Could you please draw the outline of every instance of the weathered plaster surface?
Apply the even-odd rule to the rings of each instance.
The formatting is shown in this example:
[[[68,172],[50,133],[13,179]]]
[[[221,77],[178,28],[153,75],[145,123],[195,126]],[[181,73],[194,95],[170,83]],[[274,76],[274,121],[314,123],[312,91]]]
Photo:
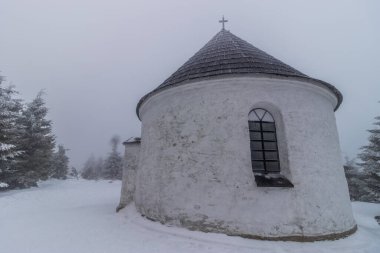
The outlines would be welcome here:
[[[182,226],[197,230],[222,232],[229,234],[265,237],[320,236],[345,232],[355,227],[343,169],[334,112],[337,101],[335,96],[325,88],[294,80],[245,77],[203,81],[172,88],[156,94],[143,103],[140,109],[142,124],[142,139],[139,166],[136,177],[135,203],[141,213],[151,219]],[[266,109],[274,116],[278,133],[280,157],[282,172],[294,184],[295,188],[257,188],[251,168],[248,126],[248,113],[257,106]]]
[[[119,210],[127,205],[133,201],[133,197],[135,192],[135,181],[136,173],[138,165],[140,148],[140,142],[136,142],[128,143],[128,142],[124,144],[125,146],[125,151],[123,168],[122,179],[122,184],[120,202],[116,210]]]

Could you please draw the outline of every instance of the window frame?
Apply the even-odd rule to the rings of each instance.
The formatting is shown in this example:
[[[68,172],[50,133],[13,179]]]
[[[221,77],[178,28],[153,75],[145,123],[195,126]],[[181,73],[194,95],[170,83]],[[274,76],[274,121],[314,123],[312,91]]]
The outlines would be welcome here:
[[[271,113],[267,110],[263,108],[253,108],[248,115],[249,116],[248,125],[250,142],[251,160],[252,169],[253,173],[268,174],[272,173],[277,174],[281,172],[280,155],[279,157],[278,141],[276,127],[276,123]],[[267,158],[267,154],[276,154],[270,158]],[[271,164],[276,168],[269,168]],[[261,166],[257,166],[260,162]],[[270,146],[268,143],[272,143]],[[250,115],[253,114],[253,117]],[[264,125],[267,124],[267,127]],[[254,118],[254,120],[250,119]],[[269,138],[269,136],[273,136]]]

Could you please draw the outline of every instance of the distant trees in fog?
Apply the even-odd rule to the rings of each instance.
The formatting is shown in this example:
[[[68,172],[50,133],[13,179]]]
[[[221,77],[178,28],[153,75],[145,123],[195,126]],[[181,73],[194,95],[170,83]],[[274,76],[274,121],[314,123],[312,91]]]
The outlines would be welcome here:
[[[117,150],[120,143],[120,137],[115,135],[110,139],[111,150],[104,161],[102,157],[95,158],[92,154],[85,163],[82,169],[81,176],[85,179],[95,180],[100,179],[108,179],[110,180],[121,179],[122,175],[122,171],[123,161],[122,157]]]

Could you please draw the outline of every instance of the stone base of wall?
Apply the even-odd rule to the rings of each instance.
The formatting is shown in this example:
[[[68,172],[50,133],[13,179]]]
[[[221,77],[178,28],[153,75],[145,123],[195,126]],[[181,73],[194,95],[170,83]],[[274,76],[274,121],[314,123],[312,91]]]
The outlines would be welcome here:
[[[339,233],[335,233],[323,235],[313,236],[307,236],[299,235],[291,236],[269,237],[253,235],[241,234],[229,234],[227,235],[234,236],[239,236],[244,238],[261,240],[276,241],[285,241],[306,242],[322,241],[327,240],[336,240],[341,239],[347,237],[351,235],[357,231],[357,225],[354,226],[354,227],[346,231]]]
[[[164,225],[165,224],[171,224],[186,228],[192,231],[200,231],[208,233],[220,233],[225,234],[229,236],[237,236],[249,239],[263,240],[272,241],[284,241],[305,242],[309,242],[329,240],[336,240],[344,238],[349,236],[357,231],[357,225],[346,231],[338,233],[330,233],[330,234],[310,236],[306,235],[277,236],[269,237],[271,236],[264,236],[248,234],[241,234],[237,232],[232,232],[222,226],[215,225],[210,227],[210,223],[206,226],[200,222],[195,223],[191,222],[181,219],[179,223],[173,222],[173,219],[167,218],[165,221],[153,218],[143,214],[140,215],[145,218],[151,221],[155,222],[159,222]]]

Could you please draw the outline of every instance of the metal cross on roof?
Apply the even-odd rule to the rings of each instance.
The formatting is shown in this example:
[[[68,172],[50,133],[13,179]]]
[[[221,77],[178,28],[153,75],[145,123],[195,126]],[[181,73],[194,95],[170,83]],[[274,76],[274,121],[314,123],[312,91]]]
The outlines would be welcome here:
[[[219,20],[219,23],[222,23],[222,30],[225,30],[225,23],[229,21],[225,19],[224,18],[224,14],[222,17],[222,20]]]

